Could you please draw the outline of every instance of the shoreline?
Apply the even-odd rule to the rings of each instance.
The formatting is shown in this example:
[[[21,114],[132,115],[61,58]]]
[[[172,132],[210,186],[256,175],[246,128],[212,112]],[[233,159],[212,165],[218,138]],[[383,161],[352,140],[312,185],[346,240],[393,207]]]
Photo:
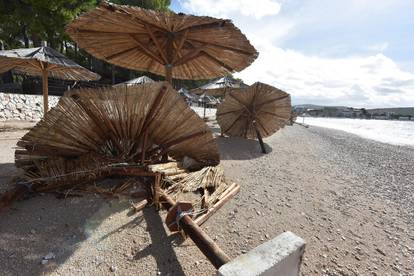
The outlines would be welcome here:
[[[414,121],[375,120],[346,118],[332,118],[310,117],[306,117],[305,121],[305,125],[320,127],[336,130],[344,131],[348,133],[356,135],[363,138],[398,146],[408,146],[414,148]],[[302,123],[300,119],[297,122]]]

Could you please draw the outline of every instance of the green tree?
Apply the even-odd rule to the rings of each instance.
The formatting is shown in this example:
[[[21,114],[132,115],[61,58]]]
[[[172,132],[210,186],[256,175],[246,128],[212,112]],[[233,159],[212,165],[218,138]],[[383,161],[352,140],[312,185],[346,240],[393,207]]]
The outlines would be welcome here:
[[[39,47],[42,41],[47,41],[49,46],[58,50],[81,65],[90,69],[98,73],[102,76],[102,82],[110,83],[114,75],[114,66],[102,61],[96,59],[92,56],[81,50],[76,45],[65,32],[65,26],[71,22],[76,16],[95,7],[99,4],[100,0],[0,0],[0,41],[5,50],[9,49],[25,47]],[[137,6],[149,9],[167,11],[170,4],[170,0],[113,0],[112,3]],[[116,77],[120,81],[141,75],[142,73],[120,68],[116,68]],[[157,79],[154,75],[148,74],[148,75]]]

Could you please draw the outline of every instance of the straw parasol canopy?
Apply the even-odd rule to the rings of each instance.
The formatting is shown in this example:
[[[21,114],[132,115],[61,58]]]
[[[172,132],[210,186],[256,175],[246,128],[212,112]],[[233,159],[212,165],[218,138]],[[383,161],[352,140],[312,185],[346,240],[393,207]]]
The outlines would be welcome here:
[[[167,81],[171,83],[172,78],[181,79],[209,79],[224,75],[244,69],[252,63],[258,55],[255,49],[241,32],[230,20],[154,11],[123,5],[116,5],[103,2],[97,8],[79,17],[67,26],[66,31],[79,46],[94,56],[115,65],[135,70],[146,71],[165,76]]]
[[[65,94],[59,101],[57,106],[51,109],[41,121],[25,135],[21,139],[17,144],[18,148],[15,153],[16,166],[23,168],[27,171],[36,172],[42,177],[48,177],[48,168],[56,162],[62,163],[63,173],[70,173],[75,170],[81,171],[86,160],[99,160],[99,164],[125,163],[142,164],[148,164],[159,163],[162,156],[167,154],[180,162],[186,156],[204,165],[215,165],[219,163],[219,155],[218,148],[211,131],[201,118],[189,107],[178,93],[166,82],[155,83],[132,86],[127,90],[120,87],[101,89],[86,89],[74,90]]]
[[[272,86],[263,83],[257,82],[251,86],[242,90],[233,90],[227,94],[225,99],[219,106],[217,110],[217,120],[222,130],[222,132],[230,136],[235,136],[253,139],[258,138],[264,154],[265,150],[262,137],[266,137],[271,135],[286,125],[291,116],[291,102],[289,94]]]
[[[150,78],[146,76],[143,76],[133,79],[120,83],[113,85],[114,87],[121,86],[126,86],[137,85],[149,83],[154,83],[155,81]]]
[[[193,90],[192,89],[192,93],[197,94],[197,95],[204,94],[212,96],[225,96],[226,92],[231,91],[229,90],[234,89],[245,88],[249,86],[245,84],[241,81],[239,81],[230,76],[226,76],[215,80],[200,87]]]
[[[43,85],[44,109],[44,115],[48,109],[48,78],[49,76],[53,78],[78,81],[85,80],[83,81],[97,80],[101,77],[97,74],[92,72],[76,63],[50,47],[38,47],[34,48],[26,48],[10,50],[0,51],[0,73],[12,70],[17,72],[35,76],[41,76]]]

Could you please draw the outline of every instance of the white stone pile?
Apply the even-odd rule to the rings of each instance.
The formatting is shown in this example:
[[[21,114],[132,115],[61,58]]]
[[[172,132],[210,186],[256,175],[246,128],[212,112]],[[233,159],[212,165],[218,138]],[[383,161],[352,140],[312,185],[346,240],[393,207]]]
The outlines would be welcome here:
[[[12,94],[10,93],[0,93],[0,121],[13,120],[38,121],[42,118],[43,114],[43,96],[41,95]],[[60,97],[58,96],[49,96],[49,108],[50,108],[56,105]]]

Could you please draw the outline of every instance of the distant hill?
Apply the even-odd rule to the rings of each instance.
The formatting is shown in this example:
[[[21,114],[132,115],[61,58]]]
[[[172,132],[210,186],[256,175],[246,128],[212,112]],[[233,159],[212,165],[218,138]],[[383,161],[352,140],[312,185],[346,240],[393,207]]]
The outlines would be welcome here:
[[[303,108],[322,108],[326,107],[331,108],[350,108],[346,106],[325,106],[321,105],[307,104],[301,104],[299,105],[294,105],[294,107]]]
[[[393,113],[398,114],[403,116],[407,116],[409,115],[414,116],[414,107],[401,107],[399,108],[384,108],[366,109],[368,113],[374,114],[375,113],[379,114],[386,113]],[[324,107],[335,108],[348,108],[344,106],[326,106],[310,104],[302,104],[300,105],[295,105],[293,106],[295,110],[319,109],[323,109]]]
[[[414,116],[414,107],[404,107],[400,108],[382,108],[372,109],[368,109],[366,110],[370,113],[393,113],[405,116],[412,115],[410,116]]]

